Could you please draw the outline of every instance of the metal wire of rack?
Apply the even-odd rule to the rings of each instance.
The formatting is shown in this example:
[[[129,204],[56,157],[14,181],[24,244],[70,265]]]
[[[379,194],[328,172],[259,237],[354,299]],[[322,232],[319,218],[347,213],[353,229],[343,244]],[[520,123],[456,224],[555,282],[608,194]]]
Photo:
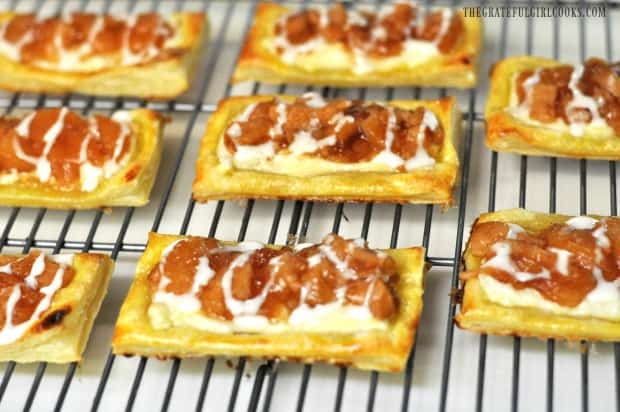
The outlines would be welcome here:
[[[160,230],[166,214],[172,213],[169,205],[180,177],[182,165],[193,162],[188,151],[199,119],[215,111],[214,101],[204,101],[210,89],[217,89],[214,78],[221,66],[218,62],[227,51],[226,34],[231,28],[247,33],[254,14],[255,2],[212,2],[206,1],[192,7],[210,12],[214,3],[223,11],[223,19],[209,41],[205,64],[192,85],[197,92],[192,101],[176,100],[156,103],[120,98],[114,100],[68,95],[60,97],[11,95],[0,98],[0,106],[7,115],[17,110],[65,105],[87,114],[95,110],[113,110],[141,106],[163,111],[173,116],[183,116],[178,148],[169,161],[170,168],[161,186],[151,221],[151,232]],[[24,213],[29,220],[32,214],[13,207],[4,218],[0,241],[0,248],[20,248],[24,253],[34,247],[48,249],[56,253],[62,250],[107,251],[115,261],[128,254],[134,260],[145,247],[145,242],[126,241],[135,215],[140,212],[132,208],[122,210],[123,216],[114,236],[97,241],[97,235],[106,224],[103,210],[92,213],[71,211],[55,213],[52,220],[61,224],[57,237],[39,235],[49,213],[46,209],[38,209],[27,223],[31,225],[25,237],[14,234]],[[228,394],[223,394],[216,405],[207,402],[207,394],[216,376],[223,372],[216,370],[220,361],[210,356],[198,372],[200,383],[192,406],[197,412],[205,409],[263,411],[271,410],[283,365],[274,361],[260,362],[252,374],[246,405],[239,405],[239,396],[250,362],[243,358],[236,361]],[[453,253],[426,257],[434,267],[449,269],[451,276],[447,293],[458,288],[459,261],[465,233],[472,158],[477,130],[484,125],[483,115],[477,108],[479,88],[460,94],[466,102],[466,112],[463,117],[463,135],[457,209],[451,212],[457,227],[450,232],[455,237]],[[402,216],[413,208],[421,219],[422,245],[429,251],[433,225],[437,219],[434,206],[379,206],[369,203],[362,206],[340,204],[336,205],[331,221],[331,231],[340,232],[343,222],[349,222],[348,214],[360,213],[361,225],[356,233],[368,239],[372,219],[377,219],[390,226],[389,247],[397,247],[403,226],[412,224]],[[276,241],[283,218],[292,206],[286,235],[289,243],[307,237],[320,204],[298,201],[292,202],[278,201],[259,208],[258,212],[270,211],[273,217],[259,216],[271,221],[266,239],[270,244]],[[459,305],[456,299],[449,298],[446,302],[426,302],[427,306],[447,304],[439,381],[432,383],[438,387],[437,407],[441,411],[456,409],[449,395],[453,363],[455,328],[452,319]],[[51,390],[43,384],[48,364],[37,364],[22,405],[7,404],[6,395],[17,368],[15,363],[8,362],[0,383],[0,409],[33,411],[38,396]],[[149,410],[158,407],[164,412],[170,409],[182,368],[188,362],[175,359],[167,362],[161,400],[149,397]],[[473,410],[484,410],[487,373],[488,336],[481,335],[478,341]],[[88,408],[92,411],[101,410],[117,358],[109,351],[101,369],[94,372],[95,380]],[[546,384],[544,408],[548,411],[556,410],[556,343],[550,339],[546,343]],[[113,409],[133,410],[144,385],[148,358],[139,358],[132,376],[124,376],[129,389],[126,400]],[[509,410],[519,410],[522,344],[520,338],[512,339],[512,363]],[[402,411],[417,409],[412,393],[416,355],[415,344],[402,377],[399,406]],[[311,365],[303,365],[293,404],[285,405],[285,410],[307,410],[309,384],[317,369]],[[589,346],[583,343],[580,355],[580,410],[587,411],[590,406]],[[388,386],[394,384],[389,376],[373,372],[366,377],[367,393],[360,409],[383,410],[382,404],[377,403],[377,391],[383,379]],[[59,388],[51,398],[54,411],[62,410],[75,379],[78,364],[73,363],[66,367]],[[336,387],[332,407],[336,411],[347,408],[345,393],[351,372],[345,367],[339,367],[336,379],[329,382]],[[488,187],[488,211],[496,210],[499,154],[491,152]],[[158,10],[163,2],[174,10],[188,9],[188,0],[156,0],[147,2],[127,1],[124,12],[131,13],[146,2],[149,9]],[[250,200],[242,206],[236,240],[245,240],[252,217],[256,214],[256,201]],[[200,234],[216,235],[224,218],[226,202],[220,200],[212,207],[207,231],[201,226]],[[550,158],[549,163],[549,213],[557,210],[558,159]],[[582,159],[579,163],[579,213],[587,213],[588,197],[587,175],[588,162]],[[179,217],[178,234],[188,233],[198,207],[190,197]],[[528,177],[528,156],[520,156],[518,206],[525,207]],[[620,411],[620,344],[613,344],[615,381],[613,389],[616,409]],[[617,215],[616,163],[609,162],[610,215]],[[608,13],[604,20],[606,59],[614,59],[611,17]],[[503,18],[501,24],[498,59],[507,54],[510,19]],[[75,9],[84,10],[98,5],[101,12],[108,12],[115,1],[81,0]],[[587,58],[586,20],[579,22],[579,59]],[[560,19],[553,18],[553,58],[560,58]],[[534,40],[532,19],[526,19],[525,54],[532,54]],[[81,217],[86,224],[85,236],[71,237],[72,225]],[[327,97],[351,93],[340,89],[323,88],[319,91]],[[241,7],[246,7],[240,27],[231,23]],[[227,83],[217,99],[234,94],[232,85]],[[68,7],[69,0],[60,0],[55,3],[57,13]],[[382,100],[390,100],[398,90],[387,88]],[[38,10],[51,0],[36,0],[31,10]],[[298,90],[282,84],[275,91],[282,93]],[[418,87],[408,91],[410,97],[419,98],[422,92]],[[263,86],[255,82],[249,92],[256,95]],[[360,88],[358,97],[365,98],[371,91]],[[18,0],[10,0],[8,10],[18,7]],[[611,9],[618,9],[618,4],[600,3]],[[444,97],[450,92],[444,89],[437,94]],[[530,0],[519,4],[533,5],[535,1]],[[550,1],[547,5],[568,4]],[[516,4],[507,0],[499,5]],[[452,0],[451,5],[459,6],[460,2]],[[585,5],[583,1],[569,4]]]

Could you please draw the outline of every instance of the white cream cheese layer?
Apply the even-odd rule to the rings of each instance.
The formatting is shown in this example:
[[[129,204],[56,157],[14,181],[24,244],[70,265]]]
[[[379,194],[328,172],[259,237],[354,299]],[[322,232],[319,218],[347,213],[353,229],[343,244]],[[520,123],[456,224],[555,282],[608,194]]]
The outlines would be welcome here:
[[[282,60],[287,64],[298,67],[310,72],[330,70],[341,71],[350,70],[355,74],[365,74],[375,72],[387,72],[397,69],[405,69],[414,67],[424,63],[440,55],[437,46],[432,42],[409,39],[405,41],[402,52],[397,55],[378,58],[369,56],[359,49],[354,49],[352,53],[340,44],[330,43],[317,39],[300,46],[294,46],[289,44],[277,37],[275,41],[271,39],[265,39],[264,47],[276,54],[276,48],[282,47],[284,51],[281,56]]]
[[[620,297],[617,291],[618,284],[612,289],[600,294],[594,294],[590,293],[580,304],[573,308],[560,305],[546,299],[537,291],[533,289],[524,289],[518,290],[514,288],[509,284],[503,283],[488,275],[481,274],[478,276],[480,285],[484,292],[487,299],[499,305],[511,307],[522,307],[539,309],[553,314],[584,318],[596,318],[616,321],[620,320]]]
[[[279,256],[272,258],[268,263],[272,268],[271,277],[257,297],[245,300],[236,300],[232,293],[232,279],[235,268],[243,265],[255,250],[262,248],[263,244],[256,242],[243,242],[233,247],[223,247],[224,250],[241,252],[232,262],[222,277],[221,284],[225,305],[233,317],[230,321],[216,319],[208,316],[202,311],[198,295],[200,288],[212,281],[214,274],[208,263],[208,256],[204,256],[199,259],[191,290],[184,294],[177,295],[164,290],[170,281],[163,270],[167,256],[183,239],[170,244],[164,249],[160,263],[161,277],[159,285],[153,296],[147,311],[152,327],[156,329],[166,329],[172,327],[187,327],[220,334],[239,332],[252,333],[287,333],[295,331],[326,333],[351,333],[386,329],[389,325],[388,321],[375,319],[369,309],[369,301],[372,291],[373,283],[369,286],[363,306],[346,304],[345,297],[346,290],[342,288],[336,290],[336,300],[330,303],[311,307],[305,303],[307,291],[305,285],[300,290],[300,305],[292,311],[287,322],[272,322],[266,317],[259,315],[259,311],[273,283],[280,260]],[[317,254],[308,257],[308,265],[317,265],[323,256],[332,261],[345,277],[351,274],[348,260],[340,260],[329,245],[321,245]]]
[[[134,53],[129,49],[129,30],[126,31],[119,57],[93,55],[92,43],[104,26],[104,16],[98,15],[87,37],[88,41],[76,48],[66,49],[61,47],[60,31],[59,30],[53,40],[58,47],[60,53],[58,61],[37,60],[30,63],[40,69],[76,73],[84,73],[95,72],[119,66],[130,66],[148,61],[157,56],[160,50],[151,44],[144,52]],[[32,35],[31,30],[15,43],[6,41],[4,34],[8,24],[8,20],[0,23],[0,54],[15,62],[20,62],[23,45],[31,41]],[[183,42],[182,34],[173,18],[161,17],[176,30],[172,36],[164,42],[163,49],[179,47]],[[127,21],[128,25],[134,25],[137,16],[133,15],[126,18],[114,15],[115,19]],[[62,19],[68,20],[69,16],[63,14]]]
[[[577,138],[587,135],[588,137],[601,138],[610,138],[615,136],[615,132],[598,113],[598,104],[593,98],[583,95],[577,87],[577,83],[583,71],[583,66],[577,66],[573,72],[569,86],[573,93],[574,98],[567,108],[588,108],[592,114],[592,121],[588,123],[576,122],[567,125],[562,119],[558,119],[553,122],[546,123],[530,118],[530,111],[529,92],[533,86],[539,82],[538,70],[529,78],[523,84],[526,95],[526,100],[519,104],[518,100],[516,83],[519,73],[513,75],[510,99],[509,105],[506,110],[514,117],[523,122],[536,127],[549,129],[559,133],[567,133]]]
[[[559,315],[588,318],[592,317],[609,320],[620,320],[620,280],[610,282],[604,279],[601,269],[596,265],[592,273],[597,283],[596,287],[588,293],[582,302],[575,307],[563,306],[546,299],[536,290],[531,288],[515,289],[511,284],[500,282],[491,276],[480,273],[478,277],[481,288],[489,301],[503,306],[533,308]],[[510,256],[510,246],[508,242],[501,241],[495,243],[492,247],[496,253],[494,257],[482,264],[481,268],[490,267],[502,270],[512,275],[519,281],[524,282],[539,278],[548,279],[550,275],[549,271],[543,268],[540,273],[531,273],[518,271]],[[547,248],[556,255],[555,271],[566,276],[568,272],[568,265],[571,252],[556,248]],[[587,216],[580,216],[568,220],[566,224],[576,230],[592,230],[599,221]],[[611,247],[604,224],[592,233],[596,242],[595,254],[602,256],[600,249]],[[524,230],[518,226],[511,223],[511,233],[517,233]]]
[[[148,309],[148,316],[154,329],[166,329],[172,327],[187,327],[215,333],[232,333],[236,332],[257,333],[286,333],[296,331],[327,333],[351,333],[387,329],[388,322],[375,319],[372,315],[359,307],[334,304],[321,305],[301,311],[296,311],[297,315],[285,323],[271,323],[266,317],[249,315],[236,317],[231,321],[227,321],[210,318],[200,311],[185,311],[176,306],[159,303],[152,303]]]

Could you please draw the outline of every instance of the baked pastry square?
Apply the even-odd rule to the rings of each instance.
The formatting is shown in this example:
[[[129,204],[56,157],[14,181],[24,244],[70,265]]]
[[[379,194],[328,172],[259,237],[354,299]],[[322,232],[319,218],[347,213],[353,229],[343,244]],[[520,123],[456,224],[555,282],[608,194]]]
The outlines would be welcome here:
[[[1,275],[0,292],[0,322],[0,361],[68,363],[81,360],[91,329],[107,290],[108,283],[114,267],[112,260],[107,255],[86,253],[51,255],[44,255],[39,252],[34,252],[24,256],[0,255],[0,271]]]
[[[492,150],[539,156],[549,156],[620,160],[620,78],[615,67],[600,59],[592,58],[580,65],[572,66],[551,60],[537,57],[511,57],[497,63],[492,69],[490,90],[485,113],[487,126],[486,144]]]
[[[296,12],[276,3],[262,3],[258,6],[255,20],[241,52],[233,81],[252,80],[269,83],[293,83],[347,87],[384,86],[406,85],[469,88],[477,83],[477,69],[482,33],[480,17],[465,17],[462,11],[448,8],[435,8],[424,14],[414,3],[400,2],[382,6],[380,11],[359,7],[347,11],[341,3],[329,8],[312,8]]]
[[[370,103],[342,99],[324,100],[318,94],[310,93],[298,98],[287,96],[266,96],[234,97],[221,101],[209,121],[197,161],[193,195],[196,200],[259,198],[295,199],[329,201],[358,201],[451,204],[459,163],[454,144],[460,133],[460,114],[453,97],[429,101],[393,101],[386,104]]]
[[[456,322],[461,328],[482,333],[525,336],[571,340],[616,341],[620,338],[620,272],[617,261],[620,239],[620,218],[551,215],[515,209],[481,215],[474,225],[463,259],[464,271],[461,276],[464,286],[460,311],[456,317]]]
[[[160,358],[215,355],[292,360],[309,363],[322,362],[388,371],[400,371],[407,361],[422,308],[423,277],[426,268],[422,247],[380,251],[367,248],[363,240],[346,240],[336,235],[329,235],[319,244],[301,244],[294,247],[266,246],[257,242],[223,243],[211,238],[151,234],[145,252],[138,263],[135,279],[120,312],[112,342],[114,354],[153,356]]]
[[[141,206],[147,203],[156,176],[161,154],[161,133],[164,120],[156,113],[147,109],[114,112],[111,116],[96,115],[85,118],[63,107],[58,109],[39,109],[19,118],[5,116],[0,118],[0,205],[74,209],[85,209],[112,206]]]
[[[41,19],[33,14],[20,14],[5,12],[0,14],[0,88],[20,92],[65,93],[69,92],[107,96],[126,96],[159,99],[174,98],[188,89],[192,72],[207,28],[206,16],[202,13],[175,13],[165,16],[154,13],[148,13],[125,17],[84,13],[77,13]]]

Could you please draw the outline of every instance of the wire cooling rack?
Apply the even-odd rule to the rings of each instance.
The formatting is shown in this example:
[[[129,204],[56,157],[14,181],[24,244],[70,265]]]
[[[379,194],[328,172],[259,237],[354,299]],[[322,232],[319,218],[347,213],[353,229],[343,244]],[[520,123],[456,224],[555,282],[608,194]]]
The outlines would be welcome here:
[[[483,146],[484,126],[482,110],[487,93],[486,73],[493,62],[508,55],[537,54],[576,63],[591,55],[613,60],[620,54],[613,42],[613,25],[620,23],[620,6],[610,3],[596,3],[607,10],[603,18],[486,18],[480,87],[469,91],[412,88],[318,89],[325,97],[342,96],[381,100],[456,96],[464,113],[460,149],[462,166],[455,208],[443,213],[432,206],[265,201],[194,203],[191,199],[191,183],[198,145],[207,120],[219,99],[230,95],[281,93],[296,95],[312,88],[284,85],[245,84],[234,87],[228,82],[242,41],[252,21],[256,2],[156,1],[0,1],[0,8],[49,14],[71,9],[125,14],[142,11],[206,10],[210,15],[211,33],[190,91],[177,100],[152,103],[134,100],[65,95],[0,94],[0,110],[6,114],[19,114],[28,109],[66,105],[85,114],[93,111],[108,112],[121,108],[148,107],[164,112],[171,118],[165,132],[164,156],[150,205],[142,208],[116,208],[112,212],[6,208],[0,210],[0,248],[2,252],[26,252],[34,247],[50,251],[99,251],[110,254],[118,265],[81,365],[18,365],[6,362],[0,386],[0,410],[106,410],[319,411],[461,410],[465,411],[542,410],[620,410],[620,348],[619,344],[569,345],[561,342],[479,335],[457,330],[451,320],[458,306],[452,297],[458,285],[458,264],[464,238],[473,219],[482,211],[520,206],[548,212],[617,214],[617,174],[615,162],[536,158],[490,152]],[[294,237],[317,241],[330,230],[347,236],[367,238],[373,247],[423,245],[433,266],[426,280],[425,307],[414,348],[403,374],[383,374],[322,365],[308,365],[215,358],[162,361],[112,356],[109,346],[115,319],[129,286],[137,258],[144,249],[148,230],[170,233],[190,233],[237,240],[250,239],[281,244]],[[517,5],[582,6],[586,3],[528,2]],[[507,1],[485,5],[513,6],[518,4]],[[448,5],[463,6],[455,0]]]

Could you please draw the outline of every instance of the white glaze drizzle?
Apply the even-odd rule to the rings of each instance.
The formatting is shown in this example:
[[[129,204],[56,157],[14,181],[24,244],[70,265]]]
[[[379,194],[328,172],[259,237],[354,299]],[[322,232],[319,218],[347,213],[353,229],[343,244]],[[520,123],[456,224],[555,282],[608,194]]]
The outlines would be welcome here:
[[[581,137],[585,134],[585,130],[588,125],[592,125],[598,127],[604,127],[607,123],[599,114],[600,103],[595,99],[582,93],[578,86],[578,84],[583,74],[584,69],[584,65],[576,65],[573,70],[568,85],[569,90],[572,92],[572,97],[565,108],[565,113],[570,121],[568,125],[570,134],[575,137]],[[532,88],[540,82],[540,75],[541,69],[536,69],[532,75],[523,81],[523,87],[526,98],[523,102],[517,105],[516,110],[523,114],[529,115],[532,102]],[[571,114],[574,109],[587,109],[591,115],[591,121],[587,123],[574,120]],[[517,78],[515,76],[515,83]]]
[[[269,130],[269,137],[273,138],[283,133],[283,126],[286,122],[287,118],[287,105],[282,102],[278,102],[276,106],[276,111],[278,115],[276,122]]]
[[[158,303],[163,303],[169,305],[173,305],[179,310],[183,312],[192,312],[200,310],[201,306],[201,302],[198,298],[198,294],[203,286],[207,285],[215,273],[210,267],[208,257],[204,256],[199,257],[192,285],[189,291],[183,294],[176,294],[165,290],[167,286],[171,281],[166,275],[163,269],[166,255],[164,255],[164,259],[160,264],[162,269],[160,270],[161,276],[157,291],[153,294],[153,302]],[[171,245],[175,246],[179,243],[175,242]]]
[[[130,37],[131,31],[137,20],[137,15],[133,15],[126,18],[127,26],[123,34],[121,53],[121,64],[124,66],[129,66],[142,63],[150,60],[156,57],[160,50],[155,45],[153,42],[149,43],[146,49],[136,53],[131,50],[130,43]],[[156,29],[156,33],[163,33],[163,22],[160,18],[158,27]]]
[[[380,24],[386,16],[390,15],[394,10],[394,5],[384,5],[379,10],[377,17],[378,22],[371,30],[370,42],[352,45],[352,50],[355,64],[352,70],[359,75],[373,71],[373,66],[369,62],[368,52],[376,42],[385,39],[387,34],[385,28]],[[298,44],[291,44],[286,37],[286,32],[283,28],[274,38],[274,46],[280,53],[281,59],[288,64],[293,64],[298,56],[314,52],[328,43],[321,35],[313,36],[305,42]],[[438,45],[449,29],[451,19],[454,14],[453,10],[449,8],[434,8],[442,13],[442,19],[440,29],[434,39],[430,41],[422,40],[414,38],[412,28],[416,27],[421,19],[421,13],[416,13],[416,18],[412,20],[410,25],[403,28],[404,39],[403,52],[415,44],[420,44],[431,46],[434,50],[434,54],[439,54]],[[360,26],[365,27],[370,23],[360,12],[362,8],[345,11],[347,16],[345,30],[353,26]],[[319,14],[319,23],[320,29],[326,27],[329,21],[326,8],[314,8]],[[284,27],[289,14],[285,14],[276,23]],[[415,4],[407,2],[399,2],[409,5],[415,9]]]
[[[417,146],[415,155],[408,159],[404,159],[392,151],[392,147],[397,119],[394,107],[387,106],[388,118],[386,129],[385,142],[385,148],[374,156],[369,162],[386,165],[391,169],[397,169],[403,167],[408,171],[420,168],[433,166],[437,161],[429,155],[424,146],[427,130],[435,131],[441,126],[437,117],[431,110],[424,109],[424,114],[417,133]],[[330,135],[318,140],[313,137],[313,132],[321,127],[319,118],[313,117],[310,122],[308,130],[300,130],[295,133],[288,149],[293,155],[302,155],[308,153],[313,153],[324,147],[336,145],[337,140],[335,135]],[[235,142],[236,150],[232,155],[233,159],[242,162],[251,161],[270,160],[276,153],[272,139],[264,143],[256,145],[243,145]],[[231,137],[233,141],[241,136],[242,130],[240,123],[248,122],[251,115],[257,106],[254,102],[232,121],[225,133]],[[286,103],[279,101],[275,104],[278,115],[276,122],[269,130],[269,136],[273,138],[283,132],[283,126],[287,119]],[[332,118],[328,120],[328,124],[334,126],[334,132],[338,133],[347,124],[355,121],[352,116],[338,112]],[[303,94],[302,98],[309,107],[316,108],[323,108],[327,103],[320,94],[311,92]]]
[[[5,33],[9,23],[9,21],[0,24],[0,53],[5,55],[10,59],[16,61],[20,61],[23,46],[28,43],[32,40],[33,32],[29,31],[22,35],[22,36],[17,42],[13,43],[7,41],[5,37]]]
[[[35,260],[28,275],[26,277],[23,284],[15,284],[6,304],[5,311],[5,323],[0,332],[0,345],[5,345],[16,341],[23,336],[32,325],[39,319],[40,315],[50,307],[53,296],[62,286],[64,273],[67,266],[61,262],[50,284],[40,289],[39,292],[44,295],[42,300],[38,303],[29,319],[19,324],[14,324],[13,321],[15,311],[21,297],[21,287],[27,287],[33,289],[37,289],[37,282],[36,278],[44,271],[45,265],[43,255],[39,255]]]
[[[24,153],[17,138],[13,140],[13,146],[17,157],[22,160],[30,163],[35,166],[35,173],[41,182],[48,182],[51,176],[51,164],[47,157],[56,140],[64,127],[64,120],[68,112],[67,108],[64,107],[60,109],[57,120],[54,123],[46,132],[43,137],[44,147],[41,156],[35,157],[28,155]],[[23,130],[27,128],[21,124],[17,126],[17,130]],[[28,132],[31,119],[26,118],[28,126]],[[23,135],[20,134],[20,138],[24,138]]]
[[[480,269],[489,268],[499,269],[513,276],[517,281],[524,282],[539,278],[550,279],[550,273],[546,268],[542,268],[541,272],[537,273],[523,272],[518,270],[510,255],[511,249],[509,242],[501,240],[490,246],[496,255],[482,264]],[[604,220],[600,221],[588,216],[577,216],[564,222],[570,230],[593,230],[592,235],[596,241],[595,255],[598,263],[603,255],[602,250],[610,248],[610,242],[606,232],[606,225]],[[614,302],[620,300],[620,279],[608,282],[603,276],[603,272],[599,266],[595,266],[591,272],[597,283],[596,287],[588,293],[580,304],[591,303]],[[557,247],[550,247],[546,249],[556,255],[555,271],[565,276],[569,274],[569,268],[571,252]],[[511,225],[509,233],[517,227],[522,231],[523,229],[516,225]],[[508,240],[516,237],[507,237]]]
[[[129,46],[129,37],[136,20],[134,15],[125,18],[118,16],[112,16],[116,20],[125,21],[127,25],[123,33],[122,46],[120,52],[120,62],[109,63],[104,59],[95,56],[94,41],[105,25],[105,16],[97,15],[90,28],[85,42],[74,48],[66,49],[62,44],[61,30],[57,29],[52,39],[53,44],[58,51],[59,56],[57,61],[35,60],[32,64],[42,68],[70,72],[77,72],[84,71],[84,62],[89,59],[89,65],[95,65],[90,70],[99,70],[112,65],[128,66],[143,63],[156,57],[161,50],[153,43],[149,44],[147,48],[139,53],[133,53]],[[33,30],[29,30],[15,43],[9,42],[4,36],[10,20],[0,23],[0,53],[15,61],[21,61],[23,46],[32,41]],[[164,34],[165,21],[162,17],[156,30],[156,35]],[[62,23],[70,23],[72,15],[64,12],[61,17]]]
[[[511,247],[509,243],[504,241],[499,241],[492,245],[491,249],[495,252],[495,256],[484,263],[481,267],[482,269],[487,268],[495,268],[507,272],[520,282],[526,282],[535,279],[541,278],[546,279],[550,279],[550,274],[548,270],[543,267],[539,273],[533,273],[520,271],[514,263],[511,257]]]
[[[127,155],[121,159],[122,150],[131,133],[131,128],[132,116],[130,112],[126,111],[117,111],[110,117],[120,125],[120,130],[119,135],[116,140],[112,158],[111,159],[107,159],[103,166],[103,173],[106,178],[110,178],[123,164],[123,160],[127,158]]]
[[[433,166],[436,162],[434,158],[429,155],[424,146],[426,128],[435,131],[439,127],[439,123],[434,113],[427,109],[425,109],[422,121],[419,126],[418,132],[416,136],[417,145],[415,155],[408,159],[404,159],[392,151],[392,146],[394,138],[394,129],[396,125],[396,117],[394,108],[388,106],[388,118],[385,141],[385,148],[374,157],[370,162],[386,164],[392,169],[396,169],[402,166],[408,171],[420,168]]]
[[[506,236],[506,239],[516,239],[518,235],[519,234],[525,232],[525,230],[520,226],[516,224],[511,223],[507,223],[509,229]]]
[[[239,252],[222,275],[221,285],[226,307],[233,317],[232,321],[237,327],[255,330],[270,321],[258,313],[270,292],[281,289],[282,286],[274,281],[281,264],[281,256],[272,257],[268,263],[271,269],[269,278],[258,295],[253,298],[242,300],[237,299],[233,296],[232,289],[233,278],[236,270],[246,264],[255,251],[264,247],[264,244],[257,242],[242,242],[232,246],[222,246],[209,250],[208,254],[200,257],[191,288],[188,292],[178,295],[165,290],[171,281],[165,272],[165,262],[170,253],[177,247],[181,247],[186,240],[182,239],[170,243],[162,252],[159,267],[161,276],[158,287],[153,296],[152,302],[162,304],[183,312],[196,312],[200,310],[201,305],[198,295],[202,287],[207,286],[215,274],[209,266],[209,255],[225,252]],[[329,312],[343,308],[347,310],[347,314],[357,319],[372,319],[369,307],[375,281],[378,275],[368,277],[369,284],[362,305],[347,304],[345,300],[346,289],[342,287],[335,290],[336,301],[311,307],[306,302],[306,297],[309,291],[309,285],[302,285],[300,292],[300,304],[291,313],[287,323],[298,324],[314,320]],[[310,267],[318,264],[324,258],[330,261],[347,280],[357,278],[356,271],[349,266],[349,255],[345,260],[341,260],[332,248],[333,235],[329,235],[319,247],[317,253],[308,257],[307,262]],[[365,240],[356,239],[348,244],[348,251],[353,252],[356,247],[365,247]],[[293,247],[296,251],[313,246],[312,243]],[[377,254],[382,257],[387,256],[381,252]]]
[[[121,157],[121,153],[126,141],[130,135],[131,113],[124,111],[116,111],[111,118],[119,124],[120,130],[115,142],[115,147],[112,158],[107,160],[102,167],[95,166],[88,159],[88,146],[92,139],[100,139],[98,127],[95,117],[89,117],[87,133],[81,143],[78,161],[80,166],[81,191],[88,192],[95,190],[103,177],[108,178],[120,169],[128,157],[127,155]],[[31,124],[37,112],[31,113],[22,119],[15,129],[18,138],[13,139],[13,146],[15,153],[18,158],[35,166],[35,174],[40,181],[44,183],[49,181],[51,177],[51,163],[47,158],[57,139],[64,129],[64,119],[69,112],[66,107],[62,107],[59,112],[58,118],[46,132],[43,138],[45,145],[41,155],[37,157],[26,154],[21,147],[20,139],[25,139],[29,137]]]
[[[355,120],[352,116],[348,115],[344,115],[342,112],[338,112],[330,119],[328,123],[331,125],[334,125],[334,130],[335,132],[339,132],[347,123],[354,123],[354,119]]]
[[[93,165],[88,159],[87,153],[89,144],[92,138],[99,140],[100,136],[95,117],[90,117],[88,120],[89,125],[87,134],[82,143],[80,149],[80,154],[79,159],[80,165],[81,187],[82,191],[88,192],[93,190],[98,186],[102,173],[102,169]]]
[[[336,289],[335,294],[336,298],[335,301],[310,307],[306,302],[306,298],[308,293],[308,288],[305,284],[301,289],[300,300],[300,305],[290,314],[289,323],[294,324],[299,324],[310,321],[321,317],[344,306],[345,302],[346,288],[340,288]],[[353,279],[357,277],[356,271],[349,266],[350,254],[342,261],[329,244],[333,243],[334,235],[328,235],[318,249],[318,253],[309,256],[307,260],[309,267],[316,266],[325,258],[331,262],[343,276],[346,279]],[[374,286],[376,275],[369,278],[370,284],[368,288],[362,305],[347,305],[348,315],[355,317],[357,319],[371,319],[372,315],[369,308],[370,300]],[[351,254],[355,247],[365,247],[365,241],[362,239],[354,239],[348,246],[348,250]]]
[[[326,106],[327,105],[327,101],[325,100],[321,94],[314,92],[307,92],[302,95],[302,99],[305,100],[306,104],[310,107],[315,108],[321,108]]]
[[[569,267],[569,260],[572,253],[566,250],[557,248],[553,248],[549,247],[548,250],[556,254],[556,259],[555,270],[559,273],[566,276],[568,275]]]
[[[567,226],[571,227],[572,229],[579,230],[590,230],[594,228],[597,222],[597,220],[591,217],[587,216],[578,216],[570,219],[565,222]]]
[[[36,112],[33,111],[33,112],[28,115],[23,119],[20,122],[15,129],[15,130],[20,137],[27,137],[29,134],[30,127],[31,123],[35,116]]]
[[[45,266],[44,254],[39,254],[33,263],[30,271],[28,275],[24,280],[25,284],[32,289],[36,289],[38,284],[37,280],[38,276],[44,272]]]
[[[601,126],[606,124],[599,114],[599,105],[597,101],[591,97],[583,94],[579,88],[578,84],[583,74],[584,69],[584,65],[578,65],[573,70],[568,86],[572,93],[572,98],[566,106],[566,112],[567,116],[571,121],[569,126],[572,136],[583,136],[585,132],[586,123],[575,121],[571,119],[571,111],[574,109],[583,108],[588,109],[592,117],[591,122],[590,123]]]
[[[224,296],[226,306],[234,318],[246,316],[256,316],[270,291],[271,286],[273,282],[274,272],[275,271],[271,270],[269,279],[259,294],[253,298],[242,300],[234,298],[232,291],[232,282],[235,269],[244,265],[249,259],[253,252],[253,250],[243,252],[233,260],[229,267],[223,275],[221,285]],[[271,266],[277,266],[276,257],[270,260],[268,264]]]

